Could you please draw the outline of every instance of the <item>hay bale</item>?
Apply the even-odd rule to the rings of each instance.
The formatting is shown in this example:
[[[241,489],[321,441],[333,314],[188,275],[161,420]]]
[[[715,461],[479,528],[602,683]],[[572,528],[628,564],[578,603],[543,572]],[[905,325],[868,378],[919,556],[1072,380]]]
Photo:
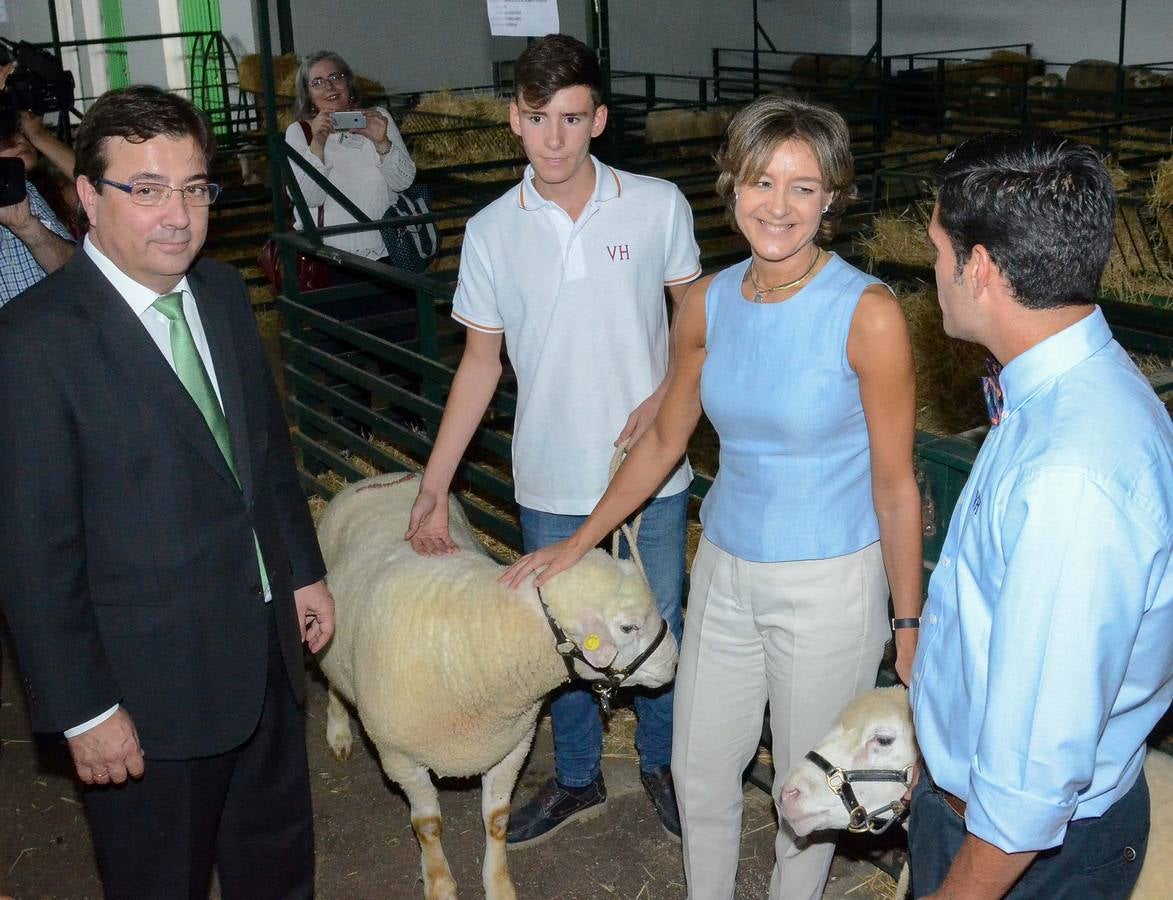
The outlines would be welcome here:
[[[1115,91],[1117,82],[1117,64],[1106,60],[1092,59],[1085,59],[1072,64],[1067,71],[1066,86],[1073,91],[1092,93],[1102,93]]]
[[[427,112],[476,120],[482,122],[493,122],[508,123],[510,103],[508,99],[498,97],[491,93],[478,92],[455,94],[448,89],[425,94],[419,101],[415,108],[418,112]]]
[[[1133,255],[1130,249],[1122,251],[1119,243],[1114,245],[1100,283],[1101,292],[1110,295],[1123,302],[1163,308],[1173,308],[1173,277],[1130,266],[1128,261]]]
[[[710,137],[719,137],[723,135],[734,111],[729,107],[719,107],[710,110],[692,109],[655,109],[648,113],[645,121],[644,138],[645,142],[650,144]]]
[[[273,57],[274,82],[278,97],[291,99],[295,96],[296,74],[301,60],[294,53]],[[240,90],[262,95],[264,90],[261,69],[261,60],[259,54],[247,54],[239,58],[237,68]]]
[[[399,124],[413,158],[419,168],[437,168],[464,164],[487,163],[518,159],[522,154],[520,143],[509,126],[509,100],[486,93],[455,94],[448,89],[425,95],[416,107],[403,116]],[[495,181],[520,175],[520,167],[499,167],[476,173],[467,173],[458,177],[471,181]]]
[[[863,55],[830,55],[800,54],[793,60],[790,70],[792,77],[806,81],[821,81],[825,80],[848,81],[859,73],[864,60]],[[869,62],[860,78],[867,80],[875,80],[878,76],[878,69],[875,62]]]
[[[984,347],[949,337],[943,329],[941,312],[935,289],[927,285],[911,291],[898,289],[896,293],[908,322],[917,379],[916,393],[917,429],[941,436],[956,434],[988,422],[980,381],[988,354]]]
[[[1152,188],[1149,195],[1149,204],[1154,213],[1159,214],[1163,211],[1173,210],[1173,157],[1158,162],[1152,174]]]
[[[1113,188],[1118,194],[1123,192],[1131,185],[1131,176],[1110,156],[1104,158],[1103,163],[1112,184]]]
[[[928,238],[925,224],[912,213],[896,214],[882,213],[873,218],[871,232],[860,239],[860,247],[872,262],[890,262],[913,266],[931,267],[935,263],[936,252]]]

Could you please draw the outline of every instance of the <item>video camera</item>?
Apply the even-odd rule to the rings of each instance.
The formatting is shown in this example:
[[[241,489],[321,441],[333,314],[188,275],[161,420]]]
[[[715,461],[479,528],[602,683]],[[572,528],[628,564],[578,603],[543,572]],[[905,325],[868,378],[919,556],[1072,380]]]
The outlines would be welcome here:
[[[70,110],[73,105],[75,84],[73,74],[62,67],[59,60],[52,53],[25,42],[12,42],[0,37],[0,66],[16,61],[16,69],[8,76],[4,90],[0,91],[0,138],[13,136],[19,128],[19,112],[26,111],[39,115]]]

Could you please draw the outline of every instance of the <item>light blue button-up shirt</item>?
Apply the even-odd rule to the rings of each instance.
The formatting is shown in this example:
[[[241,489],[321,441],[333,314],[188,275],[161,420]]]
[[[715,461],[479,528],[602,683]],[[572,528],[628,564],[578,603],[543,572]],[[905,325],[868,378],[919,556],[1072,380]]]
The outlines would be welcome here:
[[[942,788],[968,801],[966,820],[968,831],[1008,852],[1040,850],[1062,844],[1069,820],[1100,816],[1133,785],[1144,761],[1144,740],[1173,700],[1173,428],[1166,410],[1116,341],[1099,309],[1012,360],[1000,374],[1005,400],[1002,422],[987,436],[953,514],[941,556],[931,579],[913,675],[911,698],[921,751],[932,777]]]

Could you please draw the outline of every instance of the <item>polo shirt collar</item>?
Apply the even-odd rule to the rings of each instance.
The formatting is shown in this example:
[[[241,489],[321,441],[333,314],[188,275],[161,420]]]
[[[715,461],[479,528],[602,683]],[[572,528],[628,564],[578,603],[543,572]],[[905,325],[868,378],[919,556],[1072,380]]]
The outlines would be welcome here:
[[[1004,395],[1004,416],[1009,414],[1023,405],[1039,389],[1103,348],[1112,338],[1112,333],[1100,308],[1096,306],[1089,315],[1037,344],[1010,361],[999,374],[999,383]]]
[[[595,170],[595,186],[588,205],[592,205],[622,196],[622,185],[619,173],[611,167],[604,164],[591,154],[590,158]],[[526,168],[519,186],[518,201],[519,207],[528,211],[540,209],[552,203],[538,192],[533,183],[534,168],[530,163]]]
[[[136,281],[124,272],[97,247],[87,234],[83,246],[85,251],[96,266],[128,304],[135,316],[140,318],[161,295]],[[191,291],[186,275],[178,283],[172,292],[183,291],[190,295]]]

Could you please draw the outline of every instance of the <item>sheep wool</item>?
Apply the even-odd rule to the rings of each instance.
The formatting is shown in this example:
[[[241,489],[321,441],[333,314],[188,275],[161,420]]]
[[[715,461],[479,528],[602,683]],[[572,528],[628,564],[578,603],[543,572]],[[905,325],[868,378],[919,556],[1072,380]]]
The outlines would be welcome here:
[[[356,710],[388,776],[405,790],[419,844],[426,898],[455,897],[455,883],[440,845],[441,821],[438,798],[428,770],[442,776],[482,775],[486,851],[482,875],[489,900],[515,898],[504,860],[510,796],[532,739],[542,698],[569,676],[531,582],[516,591],[497,582],[503,569],[484,552],[458,503],[449,501],[449,527],[459,552],[441,557],[420,557],[403,538],[419,487],[418,476],[383,475],[350,485],[330,502],[319,524],[319,537],[336,606],[336,635],[318,659],[330,685],[326,739],[338,759],[348,758],[353,740],[345,701]],[[632,563],[596,549],[541,590],[555,620],[593,665],[622,667],[634,659],[654,640],[661,622],[652,594]],[[677,652],[670,634],[630,678],[630,683],[656,687],[672,679]],[[577,662],[575,671],[582,677],[600,677]]]

